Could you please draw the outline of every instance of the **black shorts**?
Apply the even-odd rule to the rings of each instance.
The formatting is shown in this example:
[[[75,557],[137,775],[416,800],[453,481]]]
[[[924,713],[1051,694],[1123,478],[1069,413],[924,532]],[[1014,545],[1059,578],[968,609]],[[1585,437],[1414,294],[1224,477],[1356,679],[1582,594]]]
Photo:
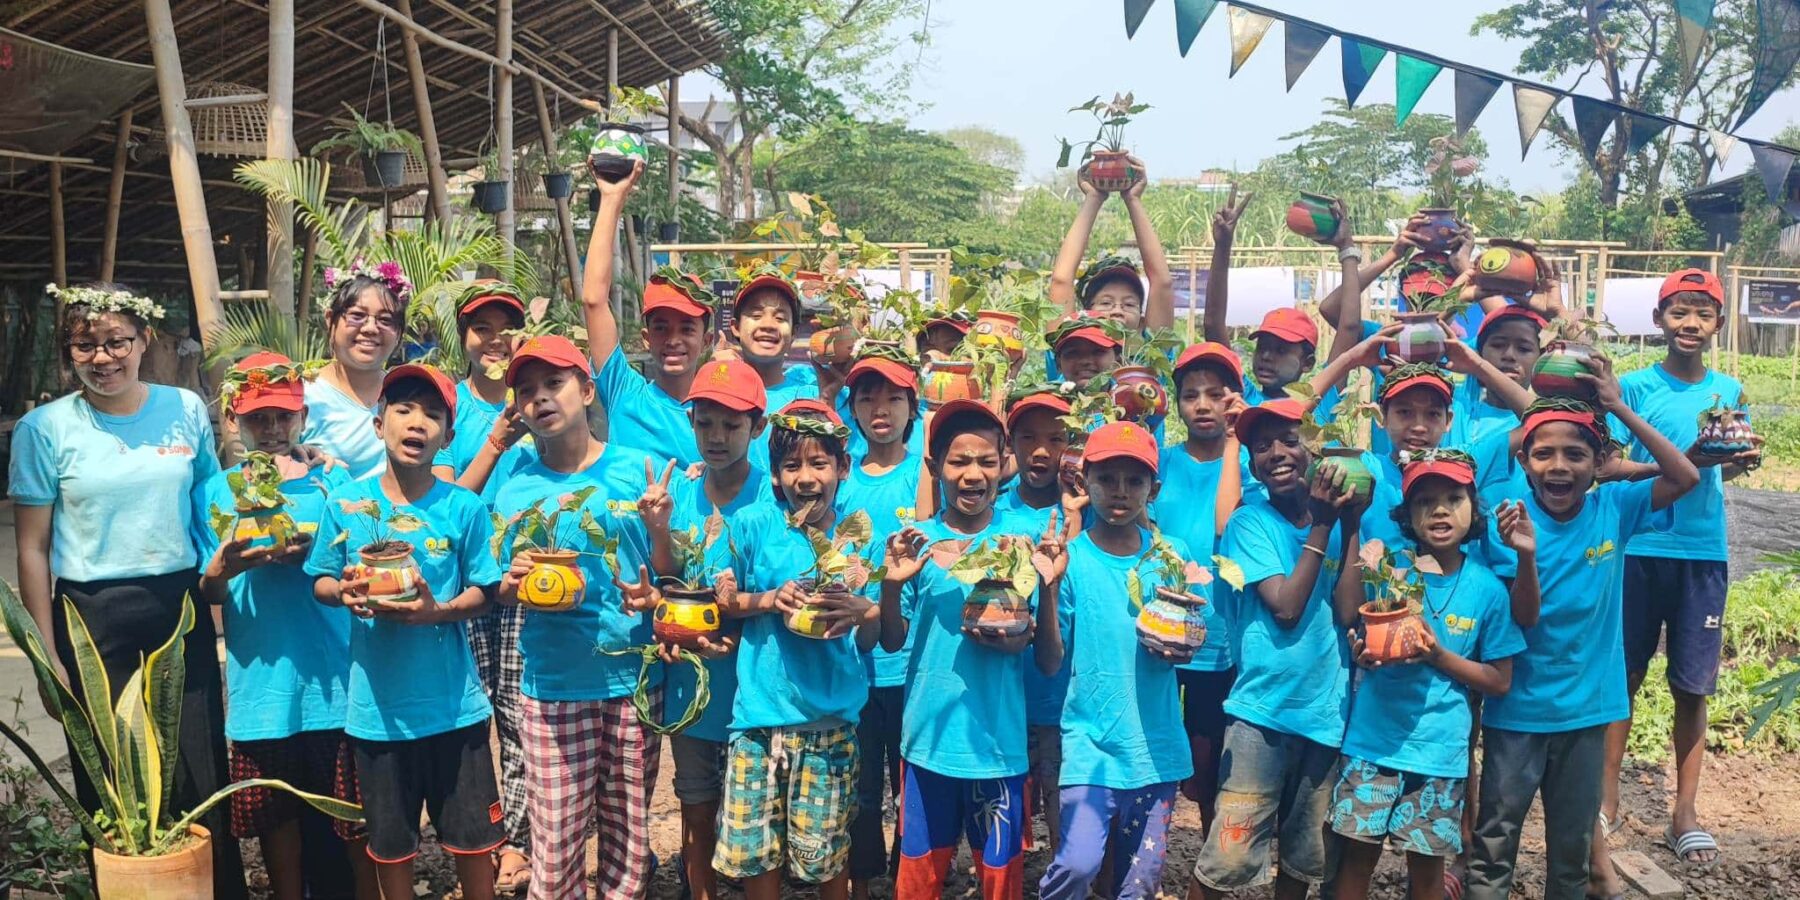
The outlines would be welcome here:
[[[1235,682],[1236,674],[1235,668],[1222,671],[1201,671],[1178,669],[1176,673],[1182,693],[1182,709],[1184,728],[1187,734],[1209,737],[1217,747],[1222,742],[1228,719],[1222,707]]]
[[[357,779],[348,739],[342,730],[305,731],[284,738],[235,742],[230,743],[230,772],[233,782],[254,779],[279,779],[299,789],[352,803],[360,802]],[[230,795],[232,831],[237,838],[257,837],[312,810],[290,792],[260,787],[246,789]],[[334,831],[345,840],[353,840],[362,834],[362,823],[332,819]]]
[[[375,741],[351,738],[368,832],[368,855],[378,863],[399,863],[409,861],[418,851],[421,806],[429,815],[443,847],[451,853],[470,855],[492,852],[505,838],[489,740],[488,720],[456,730],[411,740]]]
[[[1661,642],[1667,654],[1667,681],[1673,689],[1692,695],[1711,696],[1716,690],[1722,650],[1722,623],[1730,585],[1726,562],[1626,555],[1623,580],[1623,630],[1627,673],[1645,673]]]

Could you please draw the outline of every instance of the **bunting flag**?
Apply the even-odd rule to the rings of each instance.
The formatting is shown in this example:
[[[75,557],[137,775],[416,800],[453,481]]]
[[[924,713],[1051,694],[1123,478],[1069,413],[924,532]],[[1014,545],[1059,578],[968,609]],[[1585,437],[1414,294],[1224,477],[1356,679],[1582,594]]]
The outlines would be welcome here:
[[[1124,0],[1125,23],[1128,39],[1133,37],[1147,15],[1149,10],[1154,4],[1155,0]]]
[[[1185,58],[1205,23],[1210,17],[1216,7],[1218,0],[1175,0],[1175,9],[1177,36],[1180,55]]]
[[[1387,52],[1386,48],[1362,43],[1340,35],[1340,46],[1342,54],[1343,81],[1348,105],[1352,108]]]
[[[1521,160],[1525,157],[1535,137],[1562,95],[1558,93],[1514,83],[1513,89],[1521,146]]]
[[[1752,83],[1744,109],[1734,128],[1739,130],[1783,83],[1800,59],[1800,0],[1758,0],[1759,31]]]
[[[1617,113],[1608,105],[1587,97],[1575,95],[1572,104],[1576,128],[1584,154],[1590,160],[1595,158],[1606,132],[1617,118]]]
[[[1675,6],[1678,17],[1678,35],[1684,63],[1684,80],[1693,74],[1707,33],[1712,23],[1716,0],[1675,0]]]
[[[1709,136],[1715,155],[1716,161],[1721,165],[1727,162],[1734,151],[1738,141],[1735,136],[1718,130],[1709,130]]]
[[[1410,116],[1419,100],[1442,70],[1441,65],[1401,53],[1396,53],[1396,127],[1402,126]]]
[[[1455,114],[1456,130],[1459,137],[1465,135],[1491,100],[1501,84],[1501,80],[1459,69],[1455,73]]]
[[[1780,204],[1784,202],[1786,182],[1797,158],[1796,152],[1770,145],[1750,144],[1756,169],[1763,182],[1769,200],[1773,203]]]
[[[1228,6],[1228,15],[1232,53],[1230,75],[1234,76],[1258,46],[1273,22],[1272,17],[1252,12],[1237,6]]]
[[[1657,116],[1628,112],[1626,116],[1630,135],[1626,149],[1627,155],[1635,155],[1671,125],[1670,120]]]
[[[1286,86],[1290,92],[1300,76],[1329,41],[1330,33],[1298,22],[1289,22],[1285,24],[1286,64]]]

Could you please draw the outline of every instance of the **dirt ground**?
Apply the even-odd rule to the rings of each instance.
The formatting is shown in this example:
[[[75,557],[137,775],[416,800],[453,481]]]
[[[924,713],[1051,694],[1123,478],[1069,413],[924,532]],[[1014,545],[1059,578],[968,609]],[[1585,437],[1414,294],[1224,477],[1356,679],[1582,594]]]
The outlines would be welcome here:
[[[1702,818],[1723,846],[1724,858],[1712,868],[1680,866],[1661,839],[1673,790],[1673,770],[1666,767],[1628,764],[1624,777],[1625,824],[1613,840],[1613,848],[1641,851],[1666,872],[1682,881],[1694,900],[1768,900],[1772,898],[1800,898],[1800,756],[1766,758],[1742,755],[1710,759],[1701,801]],[[660,863],[652,896],[668,900],[682,896],[674,858],[679,849],[679,814],[668,782],[672,767],[665,764],[653,807],[653,847]],[[1181,898],[1200,844],[1196,807],[1184,801],[1178,804],[1163,897]],[[1537,900],[1542,897],[1542,833],[1536,812],[1528,824],[1519,863],[1520,873],[1514,896]],[[447,859],[434,846],[420,856],[420,897],[458,897]],[[1374,896],[1383,900],[1402,900],[1405,895],[1403,858],[1390,852],[1378,872]],[[1041,823],[1037,828],[1040,850],[1026,854],[1027,886],[1034,886],[1049,858]],[[260,892],[267,884],[252,841],[245,846],[253,884]],[[976,898],[973,881],[965,875],[955,879],[945,897]],[[816,892],[795,886],[785,895],[810,899]],[[875,884],[875,897],[891,897],[889,883]],[[1266,888],[1241,895],[1261,900],[1270,896]],[[1644,896],[1632,890],[1626,896],[1637,899]],[[965,851],[960,866],[966,870],[968,859]],[[727,889],[726,897],[741,896]]]

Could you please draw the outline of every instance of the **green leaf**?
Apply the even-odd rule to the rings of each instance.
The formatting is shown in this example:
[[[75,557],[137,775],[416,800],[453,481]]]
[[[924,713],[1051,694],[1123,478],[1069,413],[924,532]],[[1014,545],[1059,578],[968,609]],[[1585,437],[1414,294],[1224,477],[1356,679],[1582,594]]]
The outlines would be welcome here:
[[[216,504],[209,507],[209,527],[222,543],[228,541],[236,522],[236,516],[223,512]]]
[[[252,788],[262,787],[285,791],[322,813],[346,821],[363,821],[362,807],[329,797],[303,791],[279,779],[249,779],[234,783],[216,792],[185,815],[161,836],[151,853],[166,853],[187,834],[189,827],[195,824],[215,806],[237,792]]]
[[[179,766],[180,721],[185,693],[186,662],[184,653],[186,637],[194,626],[196,613],[190,596],[184,594],[177,626],[167,641],[145,658],[142,671],[144,675],[144,703],[148,717],[151,751],[160,773],[160,784],[154,783],[149,818],[154,827],[162,822],[165,813],[164,804],[175,797],[175,781]]]
[[[1751,708],[1752,724],[1745,737],[1746,742],[1752,741],[1776,714],[1800,703],[1800,670],[1795,670],[1750,688],[1751,694],[1765,698]]]
[[[425,527],[425,522],[420,518],[411,514],[399,511],[395,511],[389,518],[387,524],[392,531],[403,533],[412,533]]]
[[[1128,572],[1127,581],[1127,589],[1128,595],[1135,608],[1141,609],[1144,604],[1144,593],[1142,579],[1138,571],[1134,568]]]
[[[112,705],[112,694],[109,677],[102,658],[81,615],[72,602],[65,597],[63,601],[69,641],[75,660],[75,670],[70,674],[81,686],[100,746],[108,760],[119,760],[122,741]]]
[[[1055,168],[1067,168],[1071,164],[1073,151],[1073,145],[1065,139],[1059,139],[1060,143],[1060,149],[1058,158],[1055,164]]]
[[[160,808],[161,773],[158,759],[150,743],[142,682],[143,670],[139,669],[130,676],[113,712],[118,732],[118,755],[112,758],[112,776],[125,815],[116,823],[126,836],[127,846],[148,847],[154,839],[157,822],[151,818],[152,805]]]
[[[1220,578],[1237,591],[1244,590],[1246,576],[1241,565],[1228,557],[1220,555],[1214,555],[1213,560]]]
[[[507,540],[508,526],[507,522],[497,513],[489,511],[492,533],[489,539],[489,552],[502,567],[509,565],[511,556],[501,556]]]
[[[867,543],[872,538],[872,525],[869,512],[860,509],[843,518],[836,526],[834,546],[841,548],[854,545],[859,546]]]
[[[1024,567],[1015,567],[1011,573],[1010,583],[1013,590],[1023,598],[1029,598],[1037,587],[1037,575],[1035,569],[1030,563],[1028,556]]]

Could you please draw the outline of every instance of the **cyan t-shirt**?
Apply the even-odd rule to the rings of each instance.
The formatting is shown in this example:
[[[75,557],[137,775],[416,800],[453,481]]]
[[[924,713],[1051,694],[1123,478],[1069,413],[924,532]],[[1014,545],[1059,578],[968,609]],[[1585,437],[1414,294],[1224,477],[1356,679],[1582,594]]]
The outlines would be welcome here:
[[[893,469],[881,475],[869,475],[860,462],[853,462],[848,479],[840,487],[836,501],[839,515],[844,516],[859,510],[868,512],[872,527],[869,556],[873,558],[884,552],[888,538],[897,531],[914,523],[919,480],[923,469],[922,455],[910,456]],[[907,661],[910,655],[909,646],[891,654],[877,645],[867,657],[872,686],[880,687],[905,686],[907,679]],[[872,580],[864,593],[872,600],[879,602],[880,582]]]
[[[1700,383],[1688,384],[1668,373],[1660,364],[1627,374],[1620,379],[1624,402],[1684,453],[1699,438],[1699,414],[1713,406],[1715,395],[1728,407],[1735,407],[1742,399],[1742,384],[1728,375],[1709,369]],[[1721,466],[1700,468],[1701,483],[1674,502],[1668,528],[1656,527],[1632,538],[1626,548],[1627,555],[1726,562],[1727,558],[1724,483]],[[1614,420],[1611,432],[1628,440],[1630,458],[1641,463],[1655,461],[1643,444]]]
[[[788,629],[780,612],[767,612],[745,617],[737,657],[737,691],[732,707],[732,733],[761,728],[800,727],[824,728],[856,723],[866,702],[868,682],[865,665],[855,643],[855,631],[829,640],[801,636]],[[816,559],[805,533],[787,526],[787,505],[763,503],[749,506],[727,519],[733,546],[733,565],[741,591],[756,592],[775,590],[788,581],[806,578]]]
[[[492,713],[488,698],[478,678],[462,621],[420,626],[377,617],[351,619],[350,670],[346,732],[354,738],[383,741],[409,740],[443,733],[487,720]],[[413,560],[437,602],[447,603],[472,586],[493,590],[502,577],[487,544],[492,531],[486,507],[474,493],[441,479],[416,503],[398,508],[424,521],[418,530],[393,534],[414,547]],[[385,524],[396,508],[383,492],[379,478],[367,478],[341,487],[325,505],[325,515],[304,569],[309,576],[343,578],[343,570],[375,536],[373,519],[353,509],[365,501],[374,501]],[[343,543],[335,542],[341,532],[349,535]]]
[[[487,443],[487,438],[507,402],[490,403],[473,392],[466,380],[456,385],[457,407],[451,439],[433,458],[433,467],[450,467],[457,478],[461,476]],[[535,455],[534,438],[527,432],[497,460],[479,495],[491,506],[502,480],[499,473],[516,470],[523,467],[520,456]]]
[[[816,373],[810,365],[797,364],[788,366],[784,371],[783,381],[773,386],[766,386],[766,411],[770,414],[777,413],[789,403],[797,399],[816,399],[820,396]],[[769,453],[769,446],[772,428],[765,427],[760,435],[752,439],[749,448],[748,457],[752,465],[767,471],[772,471]]]
[[[1138,643],[1136,620],[1144,605],[1128,594],[1129,573],[1136,570],[1142,583],[1142,600],[1148,602],[1164,583],[1160,567],[1143,558],[1151,543],[1151,532],[1139,528],[1139,551],[1121,557],[1101,549],[1086,532],[1069,545],[1069,566],[1061,585],[1059,615],[1071,676],[1062,719],[1062,749],[1061,786],[1097,785],[1121,791],[1180,781],[1192,775],[1192,762],[1181,712],[1180,691],[1175,666],[1150,654]],[[1186,558],[1189,549],[1177,537],[1168,538],[1176,552]]]
[[[1467,447],[1497,431],[1509,431],[1520,424],[1519,418],[1511,409],[1488,403],[1486,388],[1476,378],[1464,376],[1453,391],[1451,409],[1453,414],[1449,429],[1442,444],[1448,447]]]
[[[1024,668],[1027,723],[1032,726],[1060,724],[1068,687],[1070,672],[1066,655],[1063,664],[1056,674],[1045,676],[1029,657]],[[1061,512],[1060,502],[1040,509],[1026,505],[1017,490],[1016,486],[999,494],[994,505],[996,519],[1006,518],[1012,521],[1011,532],[1040,537],[1048,525],[1053,514]]]
[[[688,413],[689,407],[685,401],[673,397],[629,364],[622,347],[616,346],[597,376],[596,384],[598,399],[606,408],[609,441],[644,450],[657,460],[675,459],[683,468],[701,459]]]
[[[182,388],[151,384],[139,411],[126,417],[101,414],[78,391],[36,408],[17,421],[9,469],[9,494],[21,506],[53,506],[50,569],[54,577],[81,582],[167,574],[195,567],[198,561],[192,539],[192,491],[219,471],[212,426],[203,400]]]
[[[233,741],[268,740],[288,737],[301,732],[344,728],[350,665],[349,645],[352,614],[345,608],[322,605],[313,599],[313,578],[298,565],[267,564],[248,571],[229,581],[229,601],[223,606],[226,640],[227,738]],[[344,471],[318,469],[281,484],[286,513],[302,528],[321,524],[328,501],[351,482]],[[227,481],[227,472],[219,472],[195,491],[195,541],[203,561],[210,561],[222,541],[208,525],[213,508],[230,515],[236,506]]]
[[[1223,459],[1202,462],[1195,460],[1184,445],[1162,449],[1158,472],[1162,483],[1157,499],[1151,505],[1151,514],[1158,528],[1166,535],[1178,539],[1192,555],[1191,559],[1216,577],[1216,503],[1223,466]],[[1231,668],[1230,626],[1214,596],[1227,597],[1230,588],[1217,586],[1216,582],[1197,592],[1209,601],[1201,610],[1208,636],[1191,661],[1179,668],[1195,671],[1221,672]],[[1251,476],[1245,454],[1240,454],[1241,497],[1252,497],[1264,494],[1262,486]]]
[[[1025,773],[1028,767],[1023,669],[1036,666],[1030,646],[1020,653],[1006,653],[974,642],[962,633],[963,607],[973,587],[951,577],[946,569],[929,557],[920,573],[901,589],[901,603],[912,643],[911,678],[902,718],[901,753],[904,760],[939,775],[968,779],[1003,778]],[[1022,535],[1018,520],[995,514],[987,527],[975,535],[956,532],[936,518],[918,524],[930,547],[942,541],[968,542],[968,551],[1009,533]],[[1036,591],[1028,601],[1035,610]]]
[[[1342,749],[1344,755],[1408,773],[1448,778],[1467,778],[1469,769],[1469,737],[1472,723],[1471,692],[1454,678],[1426,662],[1363,670],[1353,697],[1349,722]],[[1475,662],[1493,662],[1513,656],[1525,649],[1524,637],[1512,619],[1508,589],[1491,570],[1468,558],[1455,576],[1426,574],[1422,616],[1443,649]]]
[[[375,410],[321,378],[305,382],[304,395],[307,407],[307,420],[301,436],[301,443],[314,446],[343,463],[354,481],[385,471],[387,461],[385,445],[374,428]]]
[[[1310,527],[1293,525],[1264,498],[1247,498],[1230,520],[1221,539],[1222,553],[1245,571],[1244,591],[1233,591],[1232,620],[1233,657],[1238,663],[1237,680],[1223,707],[1226,713],[1260,727],[1298,736],[1332,748],[1340,746],[1348,714],[1349,655],[1347,642],[1333,620],[1332,593],[1341,563],[1341,532],[1334,526],[1314,587],[1298,622],[1291,627],[1282,627],[1256,592],[1257,583],[1274,576],[1288,576],[1295,570]]]
[[[494,514],[507,525],[509,536],[516,531],[515,517],[541,499],[545,515],[554,514],[563,498],[588,487],[596,488],[577,512],[563,513],[556,525],[558,546],[581,551],[578,564],[586,580],[585,600],[577,607],[559,612],[524,611],[517,644],[523,665],[520,687],[525,695],[539,701],[593,701],[630,696],[637,688],[641,656],[612,656],[601,653],[644,645],[653,641],[649,615],[625,612],[615,575],[633,583],[649,558],[648,542],[636,504],[646,490],[644,452],[607,442],[593,465],[574,473],[556,472],[534,457],[504,479],[494,503]],[[590,518],[609,540],[617,540],[618,573],[609,566],[581,525]],[[495,564],[510,567],[510,556]]]
[[[1653,480],[1603,484],[1585,496],[1580,511],[1569,522],[1558,522],[1540,507],[1534,495],[1524,500],[1537,532],[1537,562],[1542,601],[1538,625],[1525,631],[1526,649],[1515,657],[1511,691],[1485,701],[1483,725],[1515,731],[1534,733],[1566,732],[1626,719],[1630,712],[1623,647],[1622,622],[1623,548],[1632,536],[1669,523],[1670,510],[1652,511]]]

